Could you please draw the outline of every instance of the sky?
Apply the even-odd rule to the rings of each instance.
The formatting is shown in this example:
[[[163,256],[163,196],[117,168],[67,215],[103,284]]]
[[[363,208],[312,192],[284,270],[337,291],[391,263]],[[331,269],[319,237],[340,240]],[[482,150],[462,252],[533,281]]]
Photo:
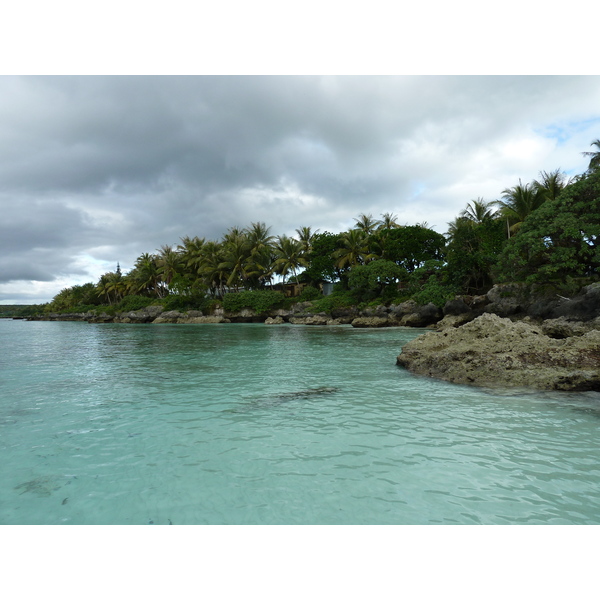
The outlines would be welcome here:
[[[118,264],[127,272],[140,254],[178,243],[184,235],[217,240],[230,228],[264,221],[274,235],[294,235],[296,228],[310,226],[313,230],[339,232],[352,227],[360,214],[393,213],[400,224],[424,224],[441,233],[472,199],[498,200],[505,188],[537,178],[539,171],[559,168],[570,176],[584,171],[589,161],[582,154],[600,134],[600,76],[331,76],[200,75],[196,76],[6,76],[0,76],[0,303],[46,303],[64,287],[94,281]]]

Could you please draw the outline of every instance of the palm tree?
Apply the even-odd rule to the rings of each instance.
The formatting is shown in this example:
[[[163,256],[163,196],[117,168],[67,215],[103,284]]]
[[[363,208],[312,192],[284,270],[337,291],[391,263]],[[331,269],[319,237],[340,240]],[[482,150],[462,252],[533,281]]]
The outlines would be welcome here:
[[[262,222],[251,223],[251,226],[244,231],[247,236],[251,247],[251,252],[254,254],[259,254],[271,250],[271,243],[275,237],[269,235],[270,227],[268,227]]]
[[[241,231],[236,229],[231,230],[224,236],[223,251],[223,260],[219,267],[227,272],[227,286],[233,286],[238,292],[240,286],[244,285],[250,274],[248,261],[251,254],[251,249],[249,241],[246,235]]]
[[[188,269],[192,269],[196,275],[203,259],[204,250],[206,242],[205,238],[199,238],[196,236],[192,238],[186,236],[180,239],[182,243],[177,246],[177,250],[180,255],[182,264]]]
[[[588,168],[589,171],[595,170],[600,167],[600,139],[596,139],[589,145],[597,147],[598,151],[594,152],[581,152],[585,156],[590,156],[590,162]]]
[[[355,228],[364,232],[368,235],[372,235],[379,225],[379,221],[375,220],[371,214],[366,215],[362,214],[357,218],[355,218],[356,224]]]
[[[333,256],[336,261],[336,266],[341,269],[347,266],[351,267],[360,264],[365,264],[376,256],[369,252],[369,235],[362,229],[352,229],[341,234],[342,247],[334,252]]]
[[[545,201],[549,200],[553,200],[559,196],[562,191],[570,182],[570,180],[566,178],[566,174],[560,172],[560,168],[549,173],[545,171],[541,171],[539,174],[540,180],[535,180],[531,183],[534,189],[545,197]]]
[[[181,255],[170,246],[166,245],[162,245],[159,251],[157,258],[158,273],[160,274],[162,280],[168,289],[172,282],[174,277],[177,273],[180,266]]]
[[[263,285],[265,280],[270,278],[271,263],[273,258],[273,244],[274,236],[269,235],[270,227],[268,227],[262,222],[253,223],[245,231],[250,250],[250,254],[247,263],[246,270],[251,287],[259,287]]]
[[[302,227],[295,230],[298,235],[298,239],[302,245],[303,251],[306,255],[310,252],[312,248],[312,244],[314,237],[318,232],[318,229],[313,232],[310,227]]]
[[[491,207],[493,203],[484,201],[484,198],[479,197],[475,200],[473,200],[468,203],[466,208],[460,213],[460,217],[474,224],[481,224],[493,218],[496,212]]]
[[[106,297],[109,304],[113,304],[113,300],[116,304],[122,298],[126,291],[126,283],[123,276],[120,272],[109,272],[101,276],[96,286],[99,295]]]
[[[199,272],[210,291],[213,296],[223,297],[226,282],[228,278],[228,272],[223,266],[225,258],[223,251],[223,246],[218,242],[210,241],[205,244],[203,259],[199,268]]]
[[[285,284],[287,274],[291,271],[297,282],[299,284],[297,269],[308,266],[308,263],[304,256],[304,251],[302,242],[284,235],[278,236],[275,248],[276,257],[273,263],[273,268],[275,272],[283,276],[283,283]]]
[[[109,273],[107,278],[108,280],[107,291],[112,292],[116,303],[123,298],[127,290],[126,283],[120,271],[113,273]]]
[[[388,213],[381,214],[382,218],[379,222],[378,230],[382,230],[399,228],[401,226],[397,222],[397,215],[393,215],[393,214],[388,212]]]
[[[158,268],[157,257],[148,253],[144,253],[136,260],[133,271],[128,276],[133,282],[132,287],[136,293],[154,294],[158,297],[163,297],[164,293],[161,277]]]
[[[500,214],[507,219],[508,235],[510,238],[511,233],[515,233],[520,227],[522,223],[529,214],[541,206],[547,197],[531,184],[523,185],[520,179],[519,184],[510,188],[506,188],[502,193],[502,200],[498,200],[493,203],[501,207]]]
[[[461,234],[461,232],[468,228],[473,229],[474,222],[470,219],[465,216],[458,216],[452,221],[448,223],[448,230],[446,234],[448,241],[451,241]]]

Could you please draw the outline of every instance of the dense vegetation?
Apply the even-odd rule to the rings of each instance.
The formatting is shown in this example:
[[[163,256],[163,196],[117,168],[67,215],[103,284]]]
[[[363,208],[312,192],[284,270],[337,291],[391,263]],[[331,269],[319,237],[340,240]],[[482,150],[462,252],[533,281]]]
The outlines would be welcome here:
[[[34,305],[0,305],[0,318],[24,318],[32,315],[39,312],[39,308]]]
[[[118,265],[115,271],[104,274],[97,283],[89,283],[64,289],[42,308],[46,311],[82,311],[107,306],[112,310],[135,310],[157,302],[169,309],[208,309],[219,302],[229,311],[248,307],[260,311],[285,304],[284,295],[272,289],[275,278],[309,285],[300,299],[316,300],[322,308],[364,303],[390,303],[413,298],[420,303],[433,302],[439,306],[458,293],[468,294],[483,293],[496,282],[511,281],[531,282],[560,280],[566,277],[598,278],[600,266],[600,139],[592,143],[599,151],[583,153],[591,157],[587,172],[569,180],[560,170],[540,172],[538,180],[504,189],[500,199],[488,202],[481,198],[468,202],[465,209],[451,222],[445,236],[434,231],[425,224],[399,225],[395,215],[387,212],[378,219],[362,213],[349,231],[336,233],[312,231],[310,227],[297,228],[295,237],[271,235],[270,228],[260,221],[242,229],[234,226],[218,241],[185,236],[176,247],[164,245],[153,254],[142,253],[129,273],[123,274]],[[333,296],[323,298],[318,290],[320,284],[337,283]]]

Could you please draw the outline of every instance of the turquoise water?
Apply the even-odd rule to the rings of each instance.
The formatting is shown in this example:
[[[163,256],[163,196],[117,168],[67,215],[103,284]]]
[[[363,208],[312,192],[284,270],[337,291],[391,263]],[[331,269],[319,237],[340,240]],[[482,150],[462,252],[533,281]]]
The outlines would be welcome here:
[[[0,449],[0,524],[600,524],[600,393],[565,394],[530,392],[502,393],[455,385],[411,375],[394,364],[401,346],[423,330],[333,327],[242,325],[121,325],[0,320]]]

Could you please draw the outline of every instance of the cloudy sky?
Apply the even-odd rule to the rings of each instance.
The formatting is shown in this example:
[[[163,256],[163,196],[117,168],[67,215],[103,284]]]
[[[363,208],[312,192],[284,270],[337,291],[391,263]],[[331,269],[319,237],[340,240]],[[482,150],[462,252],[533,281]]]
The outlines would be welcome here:
[[[534,179],[540,171],[560,168],[570,175],[584,171],[589,161],[582,155],[600,135],[600,76],[0,76],[0,303],[37,303],[49,301],[63,287],[94,280],[119,264],[126,273],[140,254],[178,243],[183,235],[219,239],[229,228],[263,220],[274,234],[291,234],[301,225],[335,233],[350,228],[360,214],[394,213],[401,224],[424,223],[441,233],[471,199],[498,200],[504,188]]]

